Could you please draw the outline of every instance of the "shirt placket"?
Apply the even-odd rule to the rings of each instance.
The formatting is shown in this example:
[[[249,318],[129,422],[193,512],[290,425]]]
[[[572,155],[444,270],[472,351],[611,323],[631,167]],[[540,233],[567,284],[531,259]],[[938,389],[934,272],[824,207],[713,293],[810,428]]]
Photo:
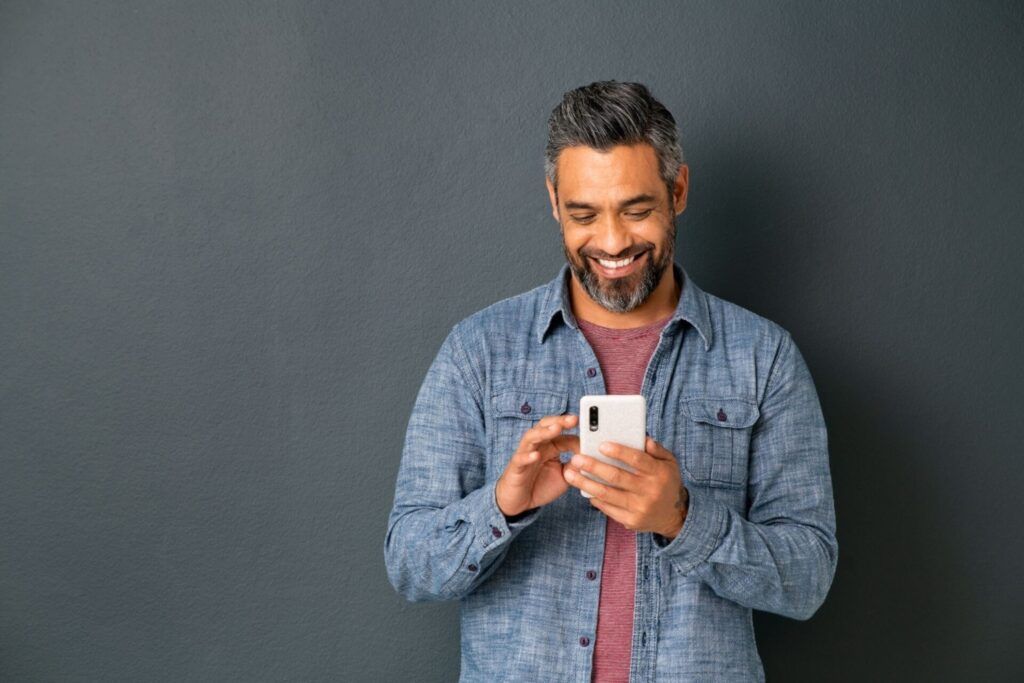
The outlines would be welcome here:
[[[634,609],[634,621],[630,683],[649,683],[654,680],[657,633],[657,618],[660,608],[660,579],[658,566],[653,561],[653,543],[650,532],[637,534],[636,571],[636,591]],[[674,324],[671,320],[662,331],[657,346],[648,362],[641,388],[647,407],[647,434],[660,433],[662,408],[667,387],[666,377],[661,370],[664,365],[662,361],[666,351],[676,340],[675,331],[668,329]]]
[[[637,534],[636,571],[637,580],[634,610],[630,683],[648,683],[654,680],[654,659],[657,636],[657,616],[660,608],[659,569],[653,561],[653,547],[650,533]],[[668,324],[659,337],[659,342],[648,363],[640,391],[647,403],[647,433],[654,433],[660,429],[661,408],[667,388],[666,379],[661,371],[662,358],[676,338],[675,331],[668,331]],[[599,583],[588,580],[594,592],[582,591],[580,611],[582,619],[578,626],[580,647],[585,653],[579,681],[589,683],[592,675],[593,654],[599,598]],[[575,333],[578,345],[585,394],[606,394],[606,386],[596,354],[581,331],[576,328]],[[594,517],[599,528],[593,535],[597,538],[596,546],[587,548],[586,559],[600,567],[603,559],[605,525],[602,515]]]
[[[591,683],[600,590],[600,582],[595,579],[600,575],[594,569],[602,567],[605,538],[605,522],[603,514],[593,508],[599,514],[591,515],[591,527],[585,532],[585,538],[590,541],[584,551],[586,579],[580,592],[580,603],[577,612],[581,617],[577,625],[580,665],[577,680],[581,683]],[[580,329],[576,328],[571,331],[576,340],[578,353],[574,354],[579,364],[577,371],[582,379],[583,394],[593,394],[602,395],[606,393],[605,380],[595,353]]]

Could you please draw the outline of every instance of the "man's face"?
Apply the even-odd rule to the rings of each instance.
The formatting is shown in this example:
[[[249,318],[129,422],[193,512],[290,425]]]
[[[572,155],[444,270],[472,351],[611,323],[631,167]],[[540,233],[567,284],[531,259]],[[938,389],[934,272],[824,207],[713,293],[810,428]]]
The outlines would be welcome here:
[[[558,192],[547,182],[554,215],[561,227],[564,253],[574,275],[593,301],[609,311],[619,313],[631,311],[644,302],[656,287],[674,260],[675,216],[684,209],[688,182],[688,168],[681,166],[673,195],[669,194],[658,172],[658,161],[653,147],[647,144],[615,146],[606,153],[584,146],[575,146],[563,150],[558,157]],[[621,261],[631,259],[627,265],[617,267],[607,261]]]

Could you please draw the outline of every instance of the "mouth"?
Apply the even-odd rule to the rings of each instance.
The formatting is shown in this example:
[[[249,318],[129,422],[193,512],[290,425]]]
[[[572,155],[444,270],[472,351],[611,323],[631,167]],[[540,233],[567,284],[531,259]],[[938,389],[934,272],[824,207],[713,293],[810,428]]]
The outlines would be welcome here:
[[[608,278],[618,278],[626,276],[636,271],[647,254],[649,249],[629,259],[623,259],[616,261],[612,261],[588,257],[600,274]]]

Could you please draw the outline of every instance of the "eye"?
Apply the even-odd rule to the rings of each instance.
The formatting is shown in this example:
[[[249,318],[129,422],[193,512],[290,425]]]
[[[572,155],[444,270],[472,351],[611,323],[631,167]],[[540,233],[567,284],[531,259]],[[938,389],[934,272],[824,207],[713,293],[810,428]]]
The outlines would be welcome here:
[[[576,216],[572,216],[574,221],[578,223],[585,224],[590,222],[594,219],[594,215]]]
[[[632,218],[638,219],[642,219],[647,217],[654,209],[650,209],[640,212],[628,212],[627,215]]]

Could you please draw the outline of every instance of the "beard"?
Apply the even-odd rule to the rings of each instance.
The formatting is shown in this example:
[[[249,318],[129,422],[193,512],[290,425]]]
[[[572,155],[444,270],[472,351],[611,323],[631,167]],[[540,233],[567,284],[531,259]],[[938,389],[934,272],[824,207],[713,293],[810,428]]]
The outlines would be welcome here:
[[[674,247],[676,230],[674,220],[667,231],[668,238],[658,258],[656,245],[647,245],[648,256],[641,269],[627,276],[618,278],[605,278],[594,269],[591,259],[585,255],[579,254],[574,258],[567,248],[564,238],[564,228],[562,228],[562,243],[563,251],[570,268],[580,284],[594,302],[611,312],[618,313],[630,312],[642,304],[656,288],[667,269],[671,266],[674,256]]]

